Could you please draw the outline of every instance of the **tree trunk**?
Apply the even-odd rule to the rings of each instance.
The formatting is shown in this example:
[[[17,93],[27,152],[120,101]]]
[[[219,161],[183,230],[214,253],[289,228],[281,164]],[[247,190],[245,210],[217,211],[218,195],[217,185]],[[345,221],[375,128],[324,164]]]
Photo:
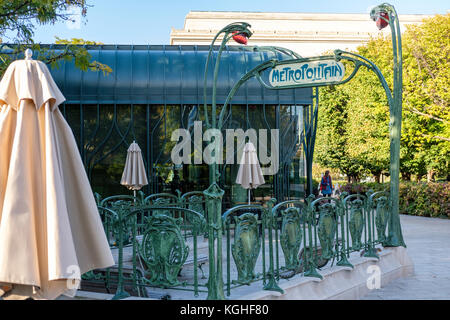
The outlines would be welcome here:
[[[435,171],[432,169],[428,171],[427,174],[427,182],[432,182],[434,181]]]

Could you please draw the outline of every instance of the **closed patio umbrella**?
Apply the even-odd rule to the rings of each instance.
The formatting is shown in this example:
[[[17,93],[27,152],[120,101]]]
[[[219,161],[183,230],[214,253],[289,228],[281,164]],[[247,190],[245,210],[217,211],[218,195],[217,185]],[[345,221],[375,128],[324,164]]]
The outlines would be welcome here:
[[[114,262],[85,170],[71,129],[57,106],[66,100],[53,80],[47,67],[43,62],[31,60],[31,50],[27,50],[25,60],[14,61],[7,69],[0,83],[0,287],[11,288],[2,298],[23,299],[29,297],[36,299],[53,299],[62,294],[73,296],[78,288],[82,274],[94,269],[112,266]]]
[[[134,191],[134,197],[136,197],[136,191],[141,189],[144,186],[148,184],[144,163],[142,157],[142,153],[140,148],[138,144],[134,141],[129,147],[127,151],[127,156],[125,165],[121,180],[121,184],[125,186],[129,189]]]
[[[250,190],[255,189],[259,186],[265,183],[264,177],[258,159],[256,150],[254,146],[251,142],[245,144],[236,180],[236,183],[241,185],[244,189],[248,189],[248,200],[250,205]]]

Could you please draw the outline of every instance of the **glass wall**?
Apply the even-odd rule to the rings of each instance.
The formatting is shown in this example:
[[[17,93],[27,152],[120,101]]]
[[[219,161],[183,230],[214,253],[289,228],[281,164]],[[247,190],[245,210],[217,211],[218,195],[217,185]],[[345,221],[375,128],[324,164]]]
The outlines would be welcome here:
[[[120,184],[128,147],[135,140],[141,148],[149,183],[143,190],[147,194],[159,192],[174,192],[177,188],[182,192],[207,189],[209,177],[208,164],[185,164],[175,167],[171,160],[171,151],[177,142],[171,141],[171,134],[175,129],[184,128],[193,134],[194,121],[204,121],[203,106],[190,105],[112,104],[62,104],[60,108],[72,129],[78,144],[79,150],[94,192],[98,192],[104,197],[116,194],[128,194],[128,190]],[[233,105],[225,118],[225,129],[256,129],[267,129],[268,142],[266,154],[270,155],[272,151],[270,129],[279,129],[279,169],[277,175],[265,176],[266,184],[255,190],[252,194],[253,201],[276,197],[279,201],[291,198],[302,198],[304,194],[304,167],[303,154],[300,142],[300,135],[303,127],[302,106],[272,105]],[[247,192],[234,183],[238,169],[237,160],[237,144],[235,140],[234,149],[234,164],[225,164],[218,166],[221,173],[220,185],[226,191],[224,199],[225,205],[229,206],[247,201]],[[226,142],[224,138],[224,159],[226,159]],[[223,138],[227,137],[224,129]]]

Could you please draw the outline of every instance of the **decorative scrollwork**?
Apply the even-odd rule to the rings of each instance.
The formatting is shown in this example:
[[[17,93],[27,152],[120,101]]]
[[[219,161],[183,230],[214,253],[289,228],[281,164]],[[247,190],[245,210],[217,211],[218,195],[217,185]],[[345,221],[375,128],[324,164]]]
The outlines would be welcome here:
[[[204,218],[205,216],[205,212],[203,200],[203,197],[194,195],[189,198],[188,207],[188,209],[195,211],[202,215]],[[192,226],[196,228],[200,231],[204,230],[204,220],[200,219],[198,216],[194,215],[189,215],[189,213],[186,217],[187,220]]]
[[[284,254],[286,264],[286,268],[293,270],[297,269],[299,262],[298,256],[302,241],[302,231],[300,219],[300,208],[292,207],[281,212],[283,217],[282,222],[281,232],[280,239],[281,246]]]
[[[100,273],[96,272],[93,270],[90,271],[85,273],[81,275],[82,280],[103,280],[105,277]]]
[[[373,200],[375,201],[376,209],[376,213],[375,222],[377,231],[378,239],[383,245],[384,245],[387,239],[385,234],[389,215],[389,212],[387,207],[388,201],[387,197],[383,196]]]
[[[157,198],[152,202],[152,206],[156,206],[154,207],[161,206],[166,206],[171,204],[172,203],[172,199],[168,198]],[[158,210],[159,215],[160,214],[163,214],[169,216],[173,216],[173,214],[172,210]]]
[[[335,213],[335,207],[328,203],[324,203],[319,206],[319,214],[318,231],[318,235],[322,249],[321,257],[324,259],[329,259],[333,257],[333,246],[336,234],[337,227]]]
[[[357,199],[349,202],[350,210],[350,216],[349,227],[352,240],[352,246],[353,250],[360,250],[362,246],[361,239],[365,221],[364,217],[363,206],[363,200]]]
[[[256,277],[254,270],[260,251],[261,245],[258,227],[258,220],[257,215],[249,213],[245,213],[238,217],[235,217],[236,225],[234,243],[232,246],[232,253],[238,272],[238,278],[237,282],[241,284],[248,284]]]
[[[127,213],[131,210],[133,204],[128,201],[120,200],[115,202],[111,203],[111,209],[119,215],[112,221],[112,245],[118,246],[121,240],[123,246],[129,245],[132,241],[132,231],[135,222],[132,216],[125,219],[119,217],[125,217]]]
[[[150,278],[146,278],[145,281],[153,285],[162,286],[173,286],[181,284],[177,279],[177,276],[188,256],[189,248],[186,244],[183,238],[180,230],[181,218],[175,219],[169,216],[162,214],[157,214],[146,219],[146,228],[144,232],[142,243],[140,246],[140,253],[150,275]]]

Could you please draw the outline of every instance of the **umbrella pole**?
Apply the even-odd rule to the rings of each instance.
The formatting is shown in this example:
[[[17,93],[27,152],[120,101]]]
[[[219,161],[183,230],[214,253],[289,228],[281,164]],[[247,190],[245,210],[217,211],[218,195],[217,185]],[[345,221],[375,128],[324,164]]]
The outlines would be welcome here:
[[[250,189],[248,189],[248,203],[250,206]]]

